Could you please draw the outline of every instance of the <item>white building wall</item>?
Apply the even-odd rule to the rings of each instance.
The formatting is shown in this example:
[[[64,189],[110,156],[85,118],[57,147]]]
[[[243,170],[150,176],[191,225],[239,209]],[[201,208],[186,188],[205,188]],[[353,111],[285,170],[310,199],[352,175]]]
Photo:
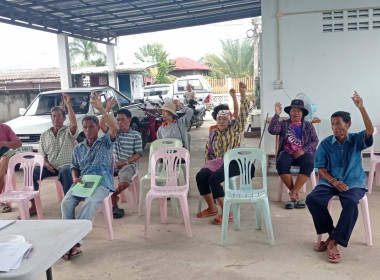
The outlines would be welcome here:
[[[290,105],[290,100],[283,89],[275,89],[275,80],[282,79],[285,90],[292,99],[299,93],[306,93],[317,107],[316,116],[321,119],[321,124],[314,124],[320,140],[331,134],[330,117],[333,112],[343,110],[351,113],[352,120],[351,133],[365,129],[360,113],[350,98],[355,90],[363,97],[366,108],[374,124],[380,124],[380,81],[379,77],[380,55],[380,28],[376,29],[372,27],[372,22],[380,21],[380,16],[373,16],[373,9],[380,8],[380,2],[375,0],[364,0],[360,1],[350,0],[343,1],[335,0],[322,0],[316,1],[306,0],[264,0],[262,4],[262,17],[263,25],[262,36],[261,69],[262,125],[268,113],[271,118],[274,114],[274,105],[276,101],[280,101],[284,107]],[[323,19],[322,11],[343,10],[344,19],[329,21]],[[346,9],[365,9],[369,9],[369,16],[355,19],[348,19]],[[263,146],[264,150],[270,154],[274,154],[275,137],[265,132]],[[347,31],[348,22],[369,22],[369,30]],[[323,32],[323,24],[344,23],[344,30],[340,32]],[[278,11],[284,14],[279,20],[279,37],[277,18]],[[380,151],[380,144],[375,148]],[[283,116],[288,115],[283,112]]]

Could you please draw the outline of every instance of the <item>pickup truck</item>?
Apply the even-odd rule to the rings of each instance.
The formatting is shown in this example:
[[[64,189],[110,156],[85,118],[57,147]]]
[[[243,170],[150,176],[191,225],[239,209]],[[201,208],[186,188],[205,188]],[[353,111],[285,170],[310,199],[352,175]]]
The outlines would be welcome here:
[[[105,105],[106,98],[114,97],[117,103],[113,109],[114,115],[119,108],[126,108],[132,112],[132,119],[131,128],[140,132],[140,120],[143,120],[145,116],[144,112],[139,107],[140,104],[132,104],[130,99],[112,87],[105,87],[73,88],[63,90],[59,90],[43,92],[38,95],[27,108],[20,108],[19,112],[21,116],[7,122],[7,123],[21,140],[23,146],[20,150],[27,151],[37,151],[41,133],[52,127],[50,109],[55,106],[62,106],[62,92],[70,94],[72,106],[77,118],[78,128],[80,132],[77,141],[81,143],[85,138],[82,127],[82,119],[88,115],[95,115],[101,117],[100,112],[91,106],[89,101],[91,93],[94,92],[100,95]],[[70,123],[67,116],[64,125]]]

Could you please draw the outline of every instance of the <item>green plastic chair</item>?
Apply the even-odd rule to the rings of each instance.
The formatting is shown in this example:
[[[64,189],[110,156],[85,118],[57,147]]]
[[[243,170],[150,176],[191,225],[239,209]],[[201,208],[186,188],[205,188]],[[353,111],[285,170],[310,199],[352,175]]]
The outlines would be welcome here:
[[[174,138],[166,138],[164,139],[158,139],[151,143],[150,147],[148,167],[148,171],[146,175],[140,178],[140,185],[139,206],[138,215],[140,216],[143,211],[143,204],[145,204],[145,199],[148,189],[144,188],[144,182],[148,181],[150,187],[151,173],[151,156],[154,151],[160,148],[167,147],[182,147],[182,141],[178,139]],[[166,172],[163,170],[156,170],[156,182],[159,183],[161,182],[164,183],[166,182]],[[176,217],[180,215],[176,210],[178,210],[178,203],[174,203],[173,209]]]
[[[230,180],[225,180],[225,194],[223,210],[223,217],[221,237],[221,245],[224,246],[227,242],[227,233],[229,213],[231,204],[237,204],[237,207],[233,210],[234,222],[234,226],[235,230],[240,229],[240,203],[254,203],[254,208],[256,225],[256,229],[261,229],[261,216],[263,211],[270,245],[274,245],[274,239],[267,192],[267,172],[266,168],[267,164],[266,154],[262,150],[253,148],[238,148],[227,151],[224,156],[224,168],[225,178],[229,178],[229,165],[231,161],[235,161],[238,163],[240,172],[240,184],[236,186],[230,186]],[[262,188],[258,189],[254,189],[252,186],[252,179],[251,168],[255,161],[257,160],[261,162],[262,174]]]

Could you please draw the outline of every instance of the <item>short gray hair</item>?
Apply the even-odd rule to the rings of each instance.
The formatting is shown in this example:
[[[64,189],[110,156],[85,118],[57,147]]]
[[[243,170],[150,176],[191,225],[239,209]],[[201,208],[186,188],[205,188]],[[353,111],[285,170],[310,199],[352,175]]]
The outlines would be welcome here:
[[[99,125],[99,119],[95,116],[91,115],[89,116],[85,116],[82,121],[82,126],[84,122],[85,121],[93,121],[98,127]]]
[[[50,112],[51,114],[56,111],[60,111],[62,114],[64,118],[65,116],[65,111],[62,107],[58,106],[55,106],[51,108]]]

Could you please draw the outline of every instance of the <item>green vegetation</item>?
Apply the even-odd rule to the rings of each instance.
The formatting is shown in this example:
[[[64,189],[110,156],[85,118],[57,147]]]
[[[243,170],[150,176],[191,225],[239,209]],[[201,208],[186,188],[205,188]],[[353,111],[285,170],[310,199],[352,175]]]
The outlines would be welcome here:
[[[98,50],[96,43],[89,41],[75,38],[72,42],[69,43],[70,58],[73,66],[106,66],[106,56],[103,52]],[[74,60],[79,57],[82,59],[79,64],[74,64]]]

